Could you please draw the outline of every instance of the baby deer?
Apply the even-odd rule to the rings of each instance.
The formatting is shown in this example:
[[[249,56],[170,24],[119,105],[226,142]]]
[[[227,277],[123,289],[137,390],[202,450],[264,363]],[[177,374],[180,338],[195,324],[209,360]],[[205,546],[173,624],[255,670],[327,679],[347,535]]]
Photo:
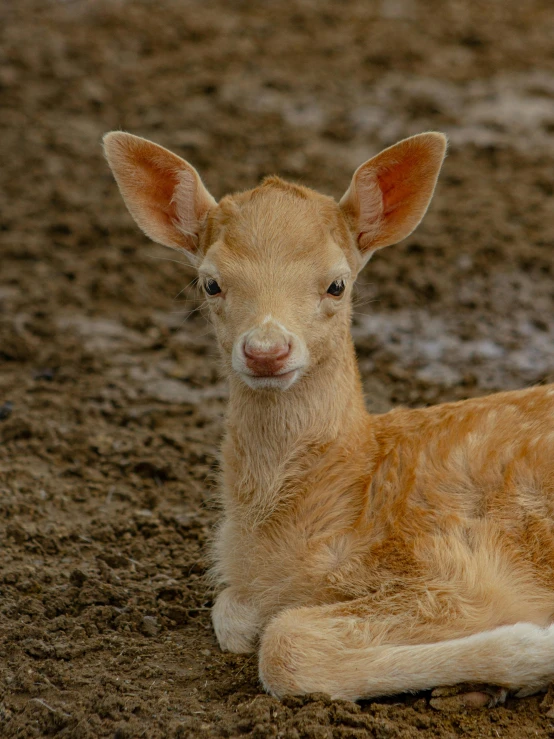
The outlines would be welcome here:
[[[130,213],[149,238],[186,253],[198,270],[231,388],[222,453],[222,522],[215,536],[213,574],[221,588],[213,609],[213,624],[221,649],[243,654],[259,648],[259,674],[264,687],[275,696],[321,691],[338,698],[355,699],[469,681],[492,683],[525,695],[544,688],[554,675],[554,385],[414,410],[401,408],[375,417],[366,412],[350,329],[352,283],[373,253],[408,236],[422,219],[430,201],[445,153],[446,139],[441,133],[426,133],[406,139],[358,167],[341,202],[271,176],[255,189],[214,200],[191,165],[158,145],[126,133],[112,132],[105,137],[105,152]]]

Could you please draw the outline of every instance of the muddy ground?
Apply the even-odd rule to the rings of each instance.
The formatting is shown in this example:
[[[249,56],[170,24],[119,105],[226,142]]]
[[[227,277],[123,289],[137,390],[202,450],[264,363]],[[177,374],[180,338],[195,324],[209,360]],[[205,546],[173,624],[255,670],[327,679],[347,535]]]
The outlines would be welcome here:
[[[148,243],[131,221],[102,158],[99,143],[102,133],[118,127],[153,139],[191,160],[216,196],[253,185],[273,171],[340,197],[357,165],[396,139],[430,128],[448,132],[452,144],[435,199],[424,223],[409,240],[374,257],[360,284],[354,329],[370,409],[381,411],[399,403],[415,406],[554,380],[554,11],[551,0],[421,0],[130,2],[3,0],[0,9],[0,208],[0,737],[13,737],[263,737],[350,739],[356,737],[554,737],[553,692],[476,712],[429,693],[353,705],[316,696],[279,702],[261,693],[254,659],[220,653],[210,626],[210,596],[204,583],[206,543],[217,512],[214,475],[227,390],[219,374],[211,332],[199,309],[190,269],[172,252]]]

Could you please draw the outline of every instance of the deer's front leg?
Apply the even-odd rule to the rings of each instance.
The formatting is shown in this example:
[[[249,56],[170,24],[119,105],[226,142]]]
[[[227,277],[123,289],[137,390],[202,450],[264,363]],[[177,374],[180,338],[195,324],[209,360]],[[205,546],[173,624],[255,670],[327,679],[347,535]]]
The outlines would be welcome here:
[[[229,586],[218,595],[212,610],[212,621],[221,650],[236,653],[249,653],[255,651],[256,644],[261,628],[260,618],[256,609],[246,600],[238,594],[235,588]]]

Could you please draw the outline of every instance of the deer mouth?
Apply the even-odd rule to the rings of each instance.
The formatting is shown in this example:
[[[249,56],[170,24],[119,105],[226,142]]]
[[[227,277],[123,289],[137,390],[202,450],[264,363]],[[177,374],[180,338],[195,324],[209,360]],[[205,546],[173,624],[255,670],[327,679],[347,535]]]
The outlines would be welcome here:
[[[260,372],[241,372],[241,377],[246,384],[253,389],[270,389],[287,390],[297,380],[301,372],[301,368],[293,368],[295,369],[272,373],[266,371]]]
[[[293,374],[296,370],[296,369],[281,371],[276,370],[272,370],[269,368],[256,368],[255,370],[251,370],[248,374],[253,377],[267,378],[270,377],[279,377],[284,378]]]

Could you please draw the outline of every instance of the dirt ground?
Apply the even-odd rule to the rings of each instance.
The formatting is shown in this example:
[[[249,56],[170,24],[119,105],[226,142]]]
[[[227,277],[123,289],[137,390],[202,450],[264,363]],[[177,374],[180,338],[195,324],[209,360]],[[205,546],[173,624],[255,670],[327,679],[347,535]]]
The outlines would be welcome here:
[[[431,128],[448,132],[452,144],[433,204],[422,226],[409,240],[374,257],[359,286],[354,331],[370,409],[381,412],[399,403],[415,406],[554,380],[554,9],[551,0],[368,0],[102,1],[3,0],[0,9],[0,542],[0,736],[95,738],[273,737],[325,739],[441,737],[554,737],[554,691],[485,710],[468,710],[438,692],[353,704],[316,696],[279,702],[260,691],[254,659],[220,653],[209,623],[210,594],[205,585],[205,547],[217,514],[214,473],[227,393],[208,326],[199,309],[190,269],[172,252],[148,243],[129,218],[100,151],[102,133],[117,127],[151,138],[191,160],[215,195],[255,185],[263,175],[274,172],[340,197],[357,165],[396,139]]]

